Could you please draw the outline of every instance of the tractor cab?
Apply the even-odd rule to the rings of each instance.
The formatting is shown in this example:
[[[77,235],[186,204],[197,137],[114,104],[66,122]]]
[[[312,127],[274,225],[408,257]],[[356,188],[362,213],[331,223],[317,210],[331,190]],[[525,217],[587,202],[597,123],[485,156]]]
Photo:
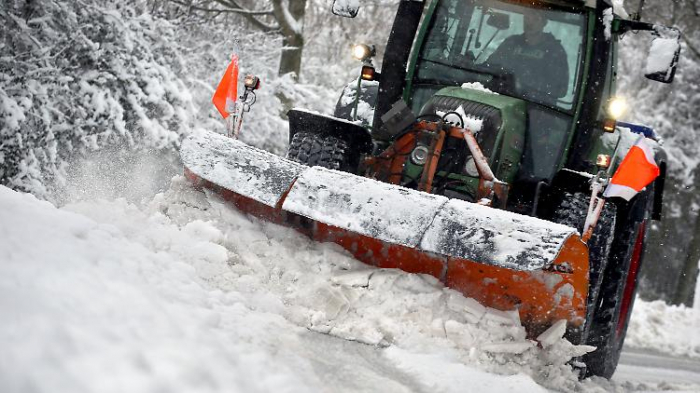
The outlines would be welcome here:
[[[411,99],[414,111],[418,111],[441,86],[452,86],[467,83],[477,83],[496,93],[511,96],[563,112],[572,111],[580,83],[585,52],[587,20],[589,15],[583,10],[557,8],[552,6],[527,6],[496,1],[470,1],[446,0],[437,4],[426,32],[420,40],[422,44],[415,58]]]

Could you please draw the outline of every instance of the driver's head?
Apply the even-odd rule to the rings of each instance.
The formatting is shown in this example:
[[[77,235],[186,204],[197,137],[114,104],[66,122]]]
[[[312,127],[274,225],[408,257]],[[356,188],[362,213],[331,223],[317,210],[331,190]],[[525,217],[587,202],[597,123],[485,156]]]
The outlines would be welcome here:
[[[538,35],[543,32],[544,27],[547,23],[547,20],[541,12],[532,11],[524,14],[524,32],[526,36],[534,36]]]

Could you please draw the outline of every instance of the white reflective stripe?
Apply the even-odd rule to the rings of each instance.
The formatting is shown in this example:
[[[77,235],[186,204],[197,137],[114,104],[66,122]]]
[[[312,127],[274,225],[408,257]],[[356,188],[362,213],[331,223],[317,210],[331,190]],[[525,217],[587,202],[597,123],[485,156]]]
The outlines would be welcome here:
[[[630,187],[622,185],[610,183],[607,187],[604,193],[604,197],[608,198],[609,197],[613,197],[618,196],[628,201],[632,199],[638,192],[638,191]]]
[[[647,144],[644,136],[640,136],[638,140],[635,145],[636,146],[638,147],[643,151],[648,162],[656,166],[655,160],[654,157],[654,153],[650,146]]]

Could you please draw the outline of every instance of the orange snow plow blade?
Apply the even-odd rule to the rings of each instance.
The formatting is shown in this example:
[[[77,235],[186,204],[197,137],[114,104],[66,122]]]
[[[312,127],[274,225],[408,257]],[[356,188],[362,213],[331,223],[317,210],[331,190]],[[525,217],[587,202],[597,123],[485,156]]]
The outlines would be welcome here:
[[[186,175],[196,186],[212,190],[243,212],[283,225],[290,226],[318,241],[338,243],[362,262],[382,268],[398,268],[411,273],[430,274],[454,289],[490,307],[502,310],[517,310],[530,335],[535,336],[558,320],[568,320],[570,332],[581,326],[585,320],[588,291],[588,250],[575,229],[534,218],[405,188],[350,174],[316,167],[310,168],[217,134],[205,133],[185,139],[181,151]]]

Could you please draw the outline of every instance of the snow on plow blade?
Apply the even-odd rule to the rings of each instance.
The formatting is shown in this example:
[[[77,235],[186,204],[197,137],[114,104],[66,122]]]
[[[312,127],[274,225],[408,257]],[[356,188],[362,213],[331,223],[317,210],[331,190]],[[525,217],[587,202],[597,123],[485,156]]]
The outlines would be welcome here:
[[[504,310],[518,309],[522,320],[533,336],[560,318],[568,320],[572,327],[580,326],[585,318],[588,281],[588,251],[575,229],[534,218],[405,188],[350,174],[317,167],[310,168],[215,133],[204,133],[190,137],[183,142],[181,153],[187,177],[198,186],[212,189],[243,211],[280,224],[291,226],[319,241],[332,241],[342,246],[363,262],[385,268],[400,268],[408,272],[431,274],[449,286],[491,307]]]

